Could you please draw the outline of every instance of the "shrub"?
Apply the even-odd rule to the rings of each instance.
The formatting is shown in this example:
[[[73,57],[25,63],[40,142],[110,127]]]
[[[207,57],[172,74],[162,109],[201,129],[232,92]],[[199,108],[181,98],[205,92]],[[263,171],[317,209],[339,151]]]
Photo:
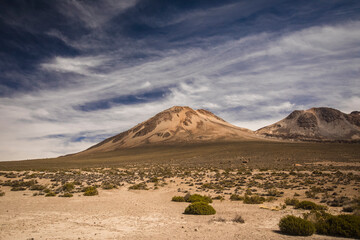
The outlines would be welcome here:
[[[226,199],[222,196],[220,195],[219,195],[218,196],[211,198],[214,200],[221,200],[222,201]]]
[[[131,190],[148,190],[146,183],[138,183],[140,184],[135,184],[129,187],[128,189]]]
[[[294,206],[298,204],[299,204],[300,201],[298,199],[294,198],[290,199],[291,198],[286,198],[285,201],[286,206],[287,205]]]
[[[263,197],[261,197],[257,195],[253,195],[251,196],[245,195],[243,203],[248,204],[260,204],[264,202],[265,200],[265,198]]]
[[[236,194],[232,194],[230,197],[230,200],[233,201],[240,201],[244,200],[244,197],[241,196]]]
[[[62,186],[62,190],[65,192],[71,192],[73,189],[74,191],[75,185],[74,183],[66,183]]]
[[[5,191],[4,193],[1,189],[0,192],[0,197],[4,196],[5,195]]]
[[[313,211],[305,216],[305,218],[309,219],[314,222],[316,229],[316,233],[331,236],[348,237],[360,239],[360,216],[352,215],[339,215],[337,216],[326,213],[323,211],[317,212],[319,211]]]
[[[63,195],[59,195],[59,197],[73,197],[73,194],[68,192],[64,193]]]
[[[98,191],[97,191],[96,187],[92,186],[87,186],[89,187],[85,187],[83,190],[84,194],[82,195],[87,196],[93,196],[98,195]]]
[[[16,187],[12,187],[11,190],[12,191],[24,191],[27,189],[25,187],[17,186]]]
[[[180,196],[174,196],[172,199],[172,201],[177,202],[185,202],[185,201],[184,197]]]
[[[280,230],[282,233],[297,236],[310,236],[315,233],[315,227],[313,223],[307,220],[303,219],[299,217],[289,215],[282,218],[279,223]]]
[[[45,186],[40,185],[38,184],[34,184],[36,185],[32,185],[30,188],[30,190],[35,191],[40,191],[45,189]]]
[[[296,209],[313,210],[325,210],[328,208],[325,206],[316,204],[316,203],[309,201],[302,201],[298,203],[295,206]]]
[[[238,215],[231,221],[238,223],[244,223],[245,222],[243,218],[241,217],[243,216]]]
[[[195,203],[191,203],[185,210],[184,214],[202,215],[212,215],[216,213],[215,209],[212,206],[205,202],[193,202]]]
[[[190,196],[187,200],[187,202],[191,202],[192,203],[197,202],[201,202],[212,203],[212,201],[211,197],[207,196],[203,196],[198,194],[194,194]]]
[[[52,191],[48,192],[45,196],[46,197],[51,197],[56,196],[56,193]]]
[[[109,183],[103,183],[102,188],[106,190],[108,190],[112,189],[117,188],[115,184]]]

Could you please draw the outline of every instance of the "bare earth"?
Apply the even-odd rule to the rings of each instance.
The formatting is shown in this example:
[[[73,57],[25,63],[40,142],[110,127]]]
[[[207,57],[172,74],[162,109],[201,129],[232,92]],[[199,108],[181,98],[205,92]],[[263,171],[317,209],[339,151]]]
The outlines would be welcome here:
[[[265,209],[260,209],[259,205],[246,205],[241,202],[223,201],[216,201],[212,204],[217,211],[217,215],[209,216],[195,216],[182,214],[188,203],[171,202],[172,196],[178,195],[176,183],[172,183],[157,190],[135,191],[124,188],[109,190],[99,190],[99,196],[86,197],[79,193],[74,194],[74,198],[44,197],[34,197],[29,190],[16,192],[10,191],[10,187],[1,187],[6,195],[0,198],[0,239],[145,239],[276,239],[302,239],[302,237],[295,237],[283,235],[277,232],[279,219],[283,216],[288,214],[301,215],[302,211],[289,208],[279,211],[273,211]],[[236,223],[231,221],[239,213],[245,220],[244,224]],[[328,236],[314,235],[303,239],[332,239]],[[218,221],[222,217],[226,222]],[[265,203],[270,206],[275,203]]]

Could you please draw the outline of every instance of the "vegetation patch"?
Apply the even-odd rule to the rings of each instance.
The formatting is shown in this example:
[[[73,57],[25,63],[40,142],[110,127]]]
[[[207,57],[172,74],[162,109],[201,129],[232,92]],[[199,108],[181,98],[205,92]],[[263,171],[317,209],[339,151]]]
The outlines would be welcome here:
[[[74,190],[75,186],[75,184],[73,183],[68,182],[70,183],[66,183],[62,186],[62,190],[65,192],[70,192]]]
[[[84,194],[82,195],[87,196],[93,196],[98,195],[98,189],[97,191],[96,187],[92,186],[87,186],[89,187],[85,187],[83,190]]]
[[[216,213],[215,209],[210,205],[206,202],[193,202],[195,203],[191,203],[185,210],[184,214],[201,215],[212,215]]]
[[[59,195],[59,197],[73,197],[73,194],[68,192],[64,193],[63,195]]]
[[[56,196],[56,193],[52,191],[48,192],[45,196],[46,197],[52,197]]]
[[[102,189],[109,190],[117,188],[118,187],[114,184],[110,183],[103,183],[102,185]]]
[[[184,197],[180,196],[174,196],[172,199],[172,201],[177,202],[185,202],[185,201]]]
[[[128,189],[131,190],[148,190],[147,184],[143,182],[144,183],[135,184],[129,187]]]
[[[315,227],[313,223],[307,220],[303,219],[299,217],[289,215],[282,218],[279,223],[280,231],[285,234],[296,236],[310,236],[315,233]]]
[[[245,195],[243,203],[244,202],[246,204],[259,204],[263,203],[266,199],[263,197],[256,195],[248,196],[250,195]]]
[[[297,199],[295,198],[289,199],[291,198],[286,198],[285,200],[285,204],[291,206],[295,206],[301,202]]]
[[[233,194],[230,196],[230,200],[233,201],[243,201],[244,199],[244,197],[237,194]]]
[[[316,233],[324,235],[333,236],[353,238],[360,239],[360,216],[354,215],[344,215],[346,214],[336,216],[322,211],[312,211],[307,214],[306,213],[304,217],[314,223],[316,229]]]
[[[325,206],[316,204],[316,203],[309,201],[302,201],[300,202],[295,205],[295,209],[313,210],[325,210],[328,208]]]

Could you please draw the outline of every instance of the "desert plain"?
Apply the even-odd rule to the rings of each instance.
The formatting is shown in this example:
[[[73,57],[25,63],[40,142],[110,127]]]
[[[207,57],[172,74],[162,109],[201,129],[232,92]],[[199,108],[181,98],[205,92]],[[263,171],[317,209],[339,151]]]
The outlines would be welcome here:
[[[315,234],[309,237],[290,236],[279,233],[279,219],[287,215],[302,216],[310,210],[298,209],[286,203],[286,199],[308,200],[327,207],[327,212],[336,215],[341,214],[359,199],[360,179],[360,165],[356,156],[359,150],[356,144],[340,144],[296,143],[294,147],[302,157],[303,162],[295,160],[281,161],[281,156],[288,160],[295,150],[278,152],[275,147],[264,148],[262,155],[270,155],[274,159],[271,165],[270,156],[264,163],[253,156],[246,156],[246,151],[232,150],[237,143],[223,145],[225,156],[237,156],[220,161],[212,151],[219,151],[212,145],[203,145],[203,151],[197,151],[197,161],[175,159],[170,163],[161,160],[160,155],[155,151],[153,156],[158,156],[159,161],[148,162],[119,160],[117,162],[108,155],[96,160],[71,159],[71,155],[61,160],[72,166],[71,161],[83,163],[83,167],[67,168],[55,163],[60,159],[48,159],[47,163],[53,161],[53,165],[37,165],[37,161],[26,161],[29,165],[10,162],[0,164],[0,189],[3,195],[0,199],[0,239],[189,239],[343,239]],[[183,214],[189,203],[172,201],[173,196],[185,196],[189,194],[198,194],[211,197],[216,214],[204,216]],[[347,153],[337,157],[330,151],[311,160],[300,152],[325,148],[334,149],[338,147],[348,148]],[[261,203],[247,204],[242,197],[246,195],[262,198]],[[85,196],[84,190],[88,186],[96,188],[97,195]],[[302,144],[310,144],[306,149]],[[104,162],[111,166],[103,166]],[[189,156],[183,153],[178,155]],[[251,143],[246,149],[251,148]]]

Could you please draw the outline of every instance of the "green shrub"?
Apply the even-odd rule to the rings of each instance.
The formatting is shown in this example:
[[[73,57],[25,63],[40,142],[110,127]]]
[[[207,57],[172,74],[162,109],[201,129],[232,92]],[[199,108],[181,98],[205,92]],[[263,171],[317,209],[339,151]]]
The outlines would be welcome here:
[[[93,196],[98,195],[98,191],[97,191],[96,187],[92,186],[87,186],[89,187],[85,187],[83,190],[84,194],[82,195],[87,196]]]
[[[34,184],[36,185],[32,185],[30,188],[31,191],[40,191],[45,189],[45,186],[40,185],[38,184]]]
[[[71,192],[73,189],[74,191],[75,185],[74,183],[66,183],[62,186],[62,190],[65,192]]]
[[[214,200],[218,200],[222,201],[226,199],[222,196],[220,195],[217,196],[212,198]]]
[[[102,186],[103,189],[108,190],[117,188],[118,187],[114,184],[110,183],[103,183]]]
[[[233,201],[240,201],[244,200],[244,197],[236,194],[233,194],[230,196],[230,200]]]
[[[4,193],[1,189],[0,192],[0,197],[4,196],[5,195],[5,191]]]
[[[66,192],[62,195],[59,195],[59,197],[73,197],[73,194],[68,192]]]
[[[248,196],[250,195],[245,195],[243,203],[248,204],[260,204],[264,202],[265,200],[265,198],[257,195]]]
[[[313,223],[307,220],[303,219],[299,217],[289,215],[282,218],[279,223],[280,231],[285,234],[297,236],[310,236],[315,233],[315,227]]]
[[[337,216],[326,213],[323,211],[320,212],[316,211],[312,211],[312,212],[304,216],[314,222],[316,229],[316,233],[331,236],[348,237],[360,239],[360,216],[352,215],[339,215]]]
[[[52,191],[48,192],[45,196],[46,197],[51,197],[56,196],[56,193]]]
[[[185,209],[184,215],[185,214],[202,215],[212,215],[216,213],[215,209],[210,205],[206,202],[195,202],[191,204]]]
[[[286,197],[285,202],[286,205],[295,206],[298,204],[299,204],[300,201],[298,199],[294,198],[290,199],[291,198],[287,198]]]
[[[16,187],[12,187],[11,190],[12,191],[24,191],[27,189],[25,187],[17,186]]]
[[[131,190],[148,190],[146,183],[138,183],[140,184],[135,184],[129,187],[128,189]]]
[[[325,206],[316,204],[316,203],[309,201],[302,201],[300,202],[295,205],[295,209],[313,210],[325,210],[328,208]]]
[[[180,196],[174,196],[172,199],[172,201],[177,202],[185,202],[185,201],[184,197]]]
[[[190,196],[187,201],[188,202],[194,203],[195,202],[201,202],[212,203],[212,201],[211,197],[207,196],[203,196],[198,194],[194,194]]]

